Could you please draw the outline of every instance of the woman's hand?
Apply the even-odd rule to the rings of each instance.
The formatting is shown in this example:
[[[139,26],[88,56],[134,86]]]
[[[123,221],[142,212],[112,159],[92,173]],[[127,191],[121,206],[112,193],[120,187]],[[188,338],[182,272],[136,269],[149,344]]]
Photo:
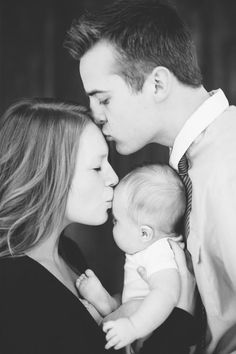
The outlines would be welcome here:
[[[195,309],[196,297],[197,292],[196,291],[196,282],[194,277],[188,269],[185,254],[183,248],[184,248],[184,244],[169,239],[169,243],[174,253],[176,263],[178,267],[180,276],[181,284],[181,288],[180,297],[178,302],[177,307],[182,309],[191,314],[193,314]],[[149,284],[145,268],[140,266],[137,271],[143,280],[148,284]]]

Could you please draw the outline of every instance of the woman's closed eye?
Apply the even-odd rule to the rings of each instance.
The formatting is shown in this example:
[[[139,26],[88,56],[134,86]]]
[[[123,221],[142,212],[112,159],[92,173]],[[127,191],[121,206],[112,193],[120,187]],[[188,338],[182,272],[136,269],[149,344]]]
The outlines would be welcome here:
[[[93,170],[97,171],[97,172],[101,171],[102,167],[101,169],[101,165],[100,167],[93,168]]]
[[[107,98],[103,100],[99,100],[99,104],[102,105],[108,105],[110,101],[110,100],[111,99]]]

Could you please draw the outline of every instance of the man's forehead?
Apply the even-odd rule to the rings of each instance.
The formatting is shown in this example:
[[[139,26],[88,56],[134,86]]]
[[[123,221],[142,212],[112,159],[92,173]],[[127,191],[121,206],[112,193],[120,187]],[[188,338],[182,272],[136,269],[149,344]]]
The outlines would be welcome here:
[[[115,47],[110,43],[106,41],[100,41],[95,44],[82,56],[81,61],[81,62],[85,61],[89,63],[97,62],[99,58],[100,59],[105,60],[109,60],[112,62],[114,62],[116,57],[116,52],[117,54]]]
[[[82,57],[80,61],[80,72],[82,80],[87,85],[103,76],[106,76],[114,74],[114,70],[116,63],[115,55],[114,50],[111,45],[104,42],[99,42],[86,52]]]
[[[117,74],[104,74],[100,73],[95,76],[85,75],[83,80],[82,74],[81,76],[83,81],[84,87],[86,94],[90,97],[95,97],[111,95],[118,90],[120,90],[120,86],[124,84],[122,77]]]

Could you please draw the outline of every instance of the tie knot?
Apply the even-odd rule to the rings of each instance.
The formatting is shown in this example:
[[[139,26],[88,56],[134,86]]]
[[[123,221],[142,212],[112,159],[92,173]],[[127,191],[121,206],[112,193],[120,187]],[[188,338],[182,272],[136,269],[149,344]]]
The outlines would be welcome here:
[[[182,175],[186,175],[188,173],[189,165],[186,155],[184,154],[180,160],[178,164],[179,175],[181,176]]]

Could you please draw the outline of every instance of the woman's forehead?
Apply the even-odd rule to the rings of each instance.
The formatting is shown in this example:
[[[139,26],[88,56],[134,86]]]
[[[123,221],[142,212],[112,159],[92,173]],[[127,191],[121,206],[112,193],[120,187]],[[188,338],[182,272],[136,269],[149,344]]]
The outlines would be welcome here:
[[[108,146],[102,133],[98,127],[95,124],[91,123],[86,127],[81,136],[81,140],[79,146],[79,153],[84,154],[88,156],[94,156],[104,158],[102,157],[107,157],[108,153]]]

